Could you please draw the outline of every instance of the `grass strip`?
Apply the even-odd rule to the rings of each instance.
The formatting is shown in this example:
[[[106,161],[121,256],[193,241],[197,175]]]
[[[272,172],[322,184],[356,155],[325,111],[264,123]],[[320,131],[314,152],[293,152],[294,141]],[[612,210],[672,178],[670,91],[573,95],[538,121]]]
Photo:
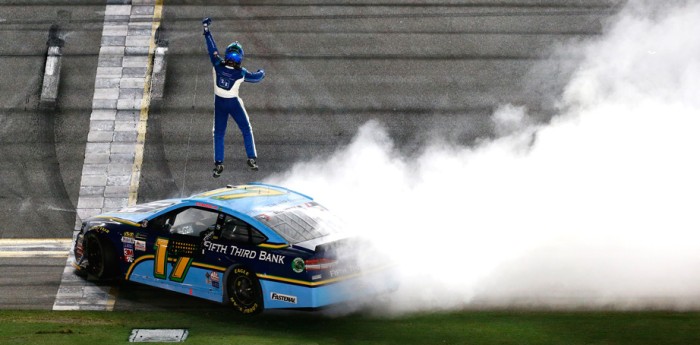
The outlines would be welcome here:
[[[574,344],[700,344],[700,313],[666,312],[492,312],[475,311],[416,314],[398,317],[377,317],[358,314],[340,317],[329,317],[319,313],[299,313],[265,314],[249,318],[220,310],[214,311],[128,312],[96,312],[0,311],[0,344],[126,344],[133,328],[185,328],[189,330],[188,344],[385,344]]]

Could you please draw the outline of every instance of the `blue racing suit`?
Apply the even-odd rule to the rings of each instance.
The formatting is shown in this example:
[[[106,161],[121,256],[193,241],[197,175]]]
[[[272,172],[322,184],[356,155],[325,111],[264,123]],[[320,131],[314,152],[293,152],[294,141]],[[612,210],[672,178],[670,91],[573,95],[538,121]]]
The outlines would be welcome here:
[[[224,140],[229,114],[233,117],[243,136],[246,153],[249,160],[257,158],[252,128],[243,103],[238,94],[239,87],[242,82],[259,82],[264,78],[265,74],[263,70],[252,73],[242,67],[236,68],[226,65],[224,59],[220,58],[214,39],[207,29],[204,34],[207,47],[213,68],[213,75],[215,87],[215,109],[213,131],[214,153],[215,164],[223,164],[224,156]]]

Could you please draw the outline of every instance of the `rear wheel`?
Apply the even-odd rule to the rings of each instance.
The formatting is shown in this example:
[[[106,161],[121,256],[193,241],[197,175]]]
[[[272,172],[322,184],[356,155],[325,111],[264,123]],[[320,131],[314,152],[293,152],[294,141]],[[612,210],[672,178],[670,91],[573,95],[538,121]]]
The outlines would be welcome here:
[[[245,267],[236,267],[230,272],[227,284],[227,291],[230,302],[239,313],[249,315],[260,313],[263,309],[263,300],[262,291],[258,280],[254,273]]]
[[[116,270],[116,258],[114,254],[114,251],[108,242],[100,238],[96,235],[91,233],[85,237],[85,245],[86,257],[88,261],[87,270],[88,274],[100,280],[113,278]]]

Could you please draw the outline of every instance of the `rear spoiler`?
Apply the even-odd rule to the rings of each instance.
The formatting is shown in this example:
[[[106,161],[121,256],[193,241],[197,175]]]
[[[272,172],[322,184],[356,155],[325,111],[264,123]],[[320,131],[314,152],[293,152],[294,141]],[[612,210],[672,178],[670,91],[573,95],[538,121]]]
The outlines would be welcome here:
[[[338,248],[349,249],[354,249],[366,244],[366,240],[358,238],[345,238],[338,240],[317,245],[314,250],[317,254],[321,253],[332,252],[336,251]]]

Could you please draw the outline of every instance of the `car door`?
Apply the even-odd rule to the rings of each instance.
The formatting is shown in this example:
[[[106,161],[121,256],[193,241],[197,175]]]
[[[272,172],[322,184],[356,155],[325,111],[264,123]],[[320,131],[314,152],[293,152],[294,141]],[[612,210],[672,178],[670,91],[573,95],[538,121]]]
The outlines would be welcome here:
[[[172,221],[173,223],[169,228],[170,238],[159,238],[155,244],[155,278],[162,279],[166,279],[173,284],[177,284],[184,283],[189,269],[194,261],[202,256],[202,242],[206,232],[211,232],[215,230],[219,213],[209,209],[195,207],[191,207],[178,212]]]
[[[198,207],[182,207],[157,217],[148,222],[148,234],[144,244],[139,246],[146,249],[143,254],[135,260],[134,265],[130,271],[129,279],[151,285],[165,287],[172,290],[193,295],[200,295],[195,291],[202,289],[200,280],[192,277],[188,278],[194,262],[203,258],[202,249],[203,237],[208,233],[213,232],[216,227],[220,213],[214,210]]]

